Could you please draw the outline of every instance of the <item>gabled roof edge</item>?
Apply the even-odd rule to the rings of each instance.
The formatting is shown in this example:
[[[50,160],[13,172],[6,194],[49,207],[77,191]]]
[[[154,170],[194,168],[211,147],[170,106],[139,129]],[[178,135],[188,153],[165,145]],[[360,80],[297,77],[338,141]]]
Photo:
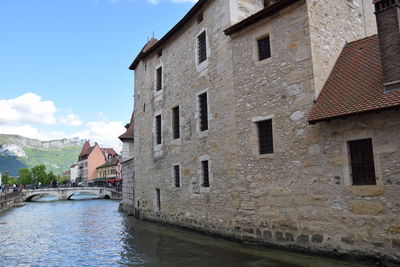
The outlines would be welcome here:
[[[163,44],[173,35],[177,32],[206,4],[208,0],[199,0],[173,28],[169,31],[156,43],[149,49],[145,52],[139,52],[139,53],[136,57],[132,63],[129,68],[130,70],[134,70],[142,59],[143,59],[148,55],[158,48]]]

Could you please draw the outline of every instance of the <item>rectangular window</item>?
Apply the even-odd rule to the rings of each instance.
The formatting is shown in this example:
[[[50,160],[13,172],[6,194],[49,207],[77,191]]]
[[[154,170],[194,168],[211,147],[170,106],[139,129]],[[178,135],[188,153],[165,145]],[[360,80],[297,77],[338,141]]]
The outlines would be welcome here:
[[[273,153],[273,141],[272,124],[272,120],[267,120],[263,121],[257,122],[258,133],[259,145],[259,153],[262,154],[266,154]]]
[[[160,212],[161,210],[161,202],[160,189],[156,188],[158,189],[155,189],[156,193],[156,204],[157,212]]]
[[[197,37],[198,49],[198,62],[199,64],[204,61],[205,61],[207,57],[206,44],[206,32],[204,31]]]
[[[175,187],[180,187],[180,166],[178,165],[174,165],[173,167],[174,183]]]
[[[180,138],[180,120],[179,115],[180,117],[179,110],[179,106],[177,106],[172,109],[172,128],[173,134],[172,132],[173,139],[177,139]]]
[[[372,143],[372,139],[363,139],[361,140],[349,141],[348,145],[350,153],[350,157],[352,176],[353,185],[375,185],[376,183],[375,171],[373,153]]]
[[[160,67],[156,69],[156,91],[160,91],[162,88],[162,67]]]
[[[155,117],[155,128],[156,140],[156,144],[160,144],[162,143],[161,128],[161,114]]]
[[[260,61],[271,57],[270,36],[267,36],[258,40],[257,39],[258,51],[259,59]]]
[[[204,187],[208,187],[210,186],[209,179],[209,164],[208,160],[203,160],[205,161],[201,161],[202,173],[203,182],[202,186]]]
[[[203,131],[208,130],[208,109],[207,92],[203,93],[198,96],[199,114],[199,127],[200,131]]]

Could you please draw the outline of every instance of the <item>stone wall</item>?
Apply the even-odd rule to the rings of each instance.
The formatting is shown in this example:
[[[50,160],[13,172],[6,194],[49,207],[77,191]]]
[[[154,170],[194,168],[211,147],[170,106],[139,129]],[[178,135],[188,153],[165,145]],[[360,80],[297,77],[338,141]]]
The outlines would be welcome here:
[[[399,131],[398,111],[388,111],[377,114],[367,114],[328,123],[309,125],[306,119],[315,97],[316,73],[326,79],[328,72],[327,54],[315,54],[324,38],[313,36],[315,16],[310,20],[310,9],[320,7],[319,2],[301,1],[229,38],[221,31],[230,25],[225,1],[210,1],[204,10],[204,21],[198,25],[194,18],[173,38],[162,47],[162,56],[150,55],[135,68],[135,160],[134,203],[142,218],[168,223],[236,239],[271,245],[318,251],[379,256],[383,255],[399,261],[399,235],[398,198],[395,193],[399,185],[399,160],[400,140],[395,136]],[[350,186],[346,141],[366,137],[373,139],[377,175],[380,179],[377,186],[359,187]],[[274,154],[259,155],[256,121],[273,119]],[[196,96],[205,90],[208,94],[209,106],[209,131],[198,133],[198,117]],[[206,65],[200,68],[195,64],[196,36],[206,28],[209,56]],[[272,57],[261,62],[257,58],[257,37],[270,35]],[[177,104],[180,108],[180,139],[172,141],[171,110]],[[201,187],[200,158],[208,157],[210,164],[210,188]],[[154,145],[154,115],[162,115],[162,145]],[[155,70],[159,65],[163,67],[163,87],[161,92],[155,92]],[[171,168],[178,163],[181,169],[181,187],[174,187]],[[355,38],[365,33],[357,16],[347,16],[347,20],[354,19],[355,33],[348,34]],[[157,209],[156,189],[160,190],[160,210]],[[341,49],[335,42],[333,50],[338,54]],[[340,6],[328,9],[340,14]]]
[[[22,194],[19,192],[14,192],[5,194],[4,193],[0,194],[0,212],[6,211],[7,210],[13,207],[21,204],[22,200]]]
[[[123,180],[122,185],[122,197],[123,199],[121,203],[122,207],[121,207],[123,211],[127,212],[130,215],[134,214],[134,201],[135,193],[134,184],[135,180],[134,169],[134,159],[132,158],[122,162],[122,176]]]
[[[309,30],[311,41],[315,92],[317,97],[322,88],[338,57],[344,46],[347,42],[351,42],[377,33],[376,23],[373,6],[371,0],[355,0],[351,1],[345,0],[307,0],[309,23]]]

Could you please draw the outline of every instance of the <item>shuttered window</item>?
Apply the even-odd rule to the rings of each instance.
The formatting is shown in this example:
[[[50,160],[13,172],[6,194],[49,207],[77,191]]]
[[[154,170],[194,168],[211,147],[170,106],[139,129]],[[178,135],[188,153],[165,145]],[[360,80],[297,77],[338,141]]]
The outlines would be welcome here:
[[[173,166],[174,179],[174,183],[175,187],[180,187],[180,166],[178,165],[174,165],[176,166]]]
[[[267,120],[263,121],[257,122],[258,133],[259,145],[259,153],[262,154],[266,154],[273,153],[273,141],[272,124],[272,120]]]
[[[162,67],[160,67],[156,69],[156,90],[159,91],[162,89]]]
[[[202,173],[202,177],[203,181],[202,186],[204,187],[208,187],[210,186],[209,179],[209,164],[208,160],[203,160],[205,161],[201,161]]]
[[[203,93],[198,96],[199,114],[199,125],[200,131],[203,131],[208,130],[208,109],[207,96],[207,92],[206,92],[204,93]]]
[[[206,32],[204,31],[197,37],[198,53],[198,63],[200,63],[206,60],[207,56],[206,45]]]
[[[162,143],[161,128],[161,115],[159,115],[155,117],[155,122],[156,138],[156,144],[160,144]]]
[[[259,59],[260,61],[271,57],[271,56],[270,37],[268,36],[257,40],[258,47],[258,51]]]
[[[180,120],[179,115],[180,117],[179,110],[179,106],[172,108],[172,125],[173,135],[173,139],[177,139],[180,138]]]
[[[375,169],[374,164],[372,143],[372,139],[363,139],[361,140],[350,141],[348,142],[350,153],[351,169],[352,173],[351,173],[353,185],[376,185]]]

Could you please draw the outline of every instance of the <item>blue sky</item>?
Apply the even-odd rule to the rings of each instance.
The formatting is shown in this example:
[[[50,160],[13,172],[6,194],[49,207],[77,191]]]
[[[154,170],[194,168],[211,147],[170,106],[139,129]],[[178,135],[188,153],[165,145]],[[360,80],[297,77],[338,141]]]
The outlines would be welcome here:
[[[129,120],[133,105],[133,72],[127,69],[134,58],[153,33],[156,38],[160,38],[183,17],[186,12],[194,5],[194,1],[176,0],[0,0],[0,133],[12,133],[44,140],[78,136],[82,138],[90,138],[105,145],[119,146],[117,136],[124,131],[123,125]]]

